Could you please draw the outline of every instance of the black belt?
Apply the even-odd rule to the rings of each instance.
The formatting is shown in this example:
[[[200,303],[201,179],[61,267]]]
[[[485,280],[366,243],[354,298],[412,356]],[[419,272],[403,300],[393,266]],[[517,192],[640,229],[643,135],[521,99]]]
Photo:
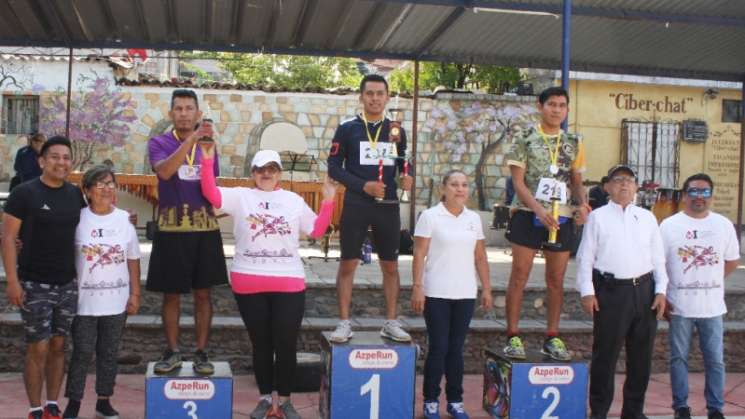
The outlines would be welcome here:
[[[612,274],[593,269],[593,279],[607,285],[630,286],[637,286],[653,278],[652,272],[646,273],[640,276],[629,278],[617,278]]]

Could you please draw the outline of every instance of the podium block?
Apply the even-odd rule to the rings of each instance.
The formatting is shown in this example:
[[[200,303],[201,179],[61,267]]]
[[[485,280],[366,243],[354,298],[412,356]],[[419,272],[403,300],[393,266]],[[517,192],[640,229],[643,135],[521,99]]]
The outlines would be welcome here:
[[[329,332],[323,332],[321,343],[322,348],[321,357],[322,364],[319,410],[321,419],[379,419],[394,418],[398,419],[413,418],[414,414],[416,345],[409,343],[398,343],[381,337],[378,332],[357,332],[349,342],[342,344],[333,343],[329,339]]]
[[[213,362],[215,369],[215,374],[208,376],[204,376],[194,373],[191,362],[183,362],[183,367],[168,374],[155,374],[153,370],[155,362],[150,362],[148,366],[146,377],[146,419],[232,419],[233,382],[231,369],[227,362]]]
[[[508,418],[565,419],[585,418],[587,414],[588,367],[586,362],[575,361],[561,362],[555,361],[537,351],[528,351],[526,360],[514,360],[503,355],[501,350],[484,349],[485,358],[483,396],[483,406],[492,418],[504,419]]]

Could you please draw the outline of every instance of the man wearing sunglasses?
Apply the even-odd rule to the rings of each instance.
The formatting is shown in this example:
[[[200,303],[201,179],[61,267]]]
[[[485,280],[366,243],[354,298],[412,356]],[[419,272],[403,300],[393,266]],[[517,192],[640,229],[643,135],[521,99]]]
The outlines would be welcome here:
[[[675,418],[686,419],[691,417],[691,411],[687,404],[688,394],[688,354],[694,328],[698,330],[700,347],[704,359],[705,379],[705,395],[708,419],[723,419],[725,372],[723,356],[723,315],[727,312],[724,297],[724,279],[738,267],[740,255],[738,239],[733,225],[727,218],[710,210],[714,186],[711,178],[707,174],[700,173],[689,177],[683,184],[683,196],[684,210],[664,220],[661,226],[662,236],[667,258],[667,271],[670,281],[667,297],[668,303],[666,316],[669,321],[670,370],[673,401],[672,406],[675,412]]]
[[[636,206],[633,202],[638,188],[634,171],[626,165],[617,165],[608,172],[610,202],[591,212],[584,230],[577,258],[577,289],[581,292],[583,309],[593,316],[593,337],[590,379],[590,406],[592,419],[605,419],[613,401],[615,370],[621,348],[626,346],[626,377],[623,394],[622,418],[642,419],[646,391],[650,377],[652,356],[658,321],[663,316],[666,301],[665,296],[668,279],[665,267],[665,255],[659,228],[655,216],[649,211]]]

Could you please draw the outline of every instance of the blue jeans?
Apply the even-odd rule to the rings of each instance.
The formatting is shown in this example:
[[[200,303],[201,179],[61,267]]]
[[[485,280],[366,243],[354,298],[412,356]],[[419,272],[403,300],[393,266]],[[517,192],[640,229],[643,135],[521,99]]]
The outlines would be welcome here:
[[[428,336],[428,347],[424,370],[423,396],[426,401],[438,399],[440,394],[440,382],[444,372],[446,379],[446,395],[448,403],[462,402],[464,361],[463,354],[465,339],[474,310],[475,299],[449,299],[426,297],[424,315]]]
[[[699,345],[703,354],[705,373],[705,396],[708,412],[715,410],[722,412],[724,403],[725,368],[723,358],[723,316],[708,318],[688,318],[674,315],[671,319],[668,335],[671,353],[670,358],[670,369],[673,400],[673,409],[687,406],[687,401],[689,392],[688,383],[688,356],[694,325],[699,332]]]

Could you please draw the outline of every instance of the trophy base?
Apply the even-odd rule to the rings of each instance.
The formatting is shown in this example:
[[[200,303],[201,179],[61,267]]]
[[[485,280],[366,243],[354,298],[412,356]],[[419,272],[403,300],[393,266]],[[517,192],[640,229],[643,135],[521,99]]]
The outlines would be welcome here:
[[[395,199],[377,199],[375,200],[376,204],[389,204],[387,205],[395,204],[399,204],[400,202],[399,200]]]
[[[561,248],[561,244],[562,243],[545,241],[542,244],[543,247],[548,250],[556,250],[560,248]]]

